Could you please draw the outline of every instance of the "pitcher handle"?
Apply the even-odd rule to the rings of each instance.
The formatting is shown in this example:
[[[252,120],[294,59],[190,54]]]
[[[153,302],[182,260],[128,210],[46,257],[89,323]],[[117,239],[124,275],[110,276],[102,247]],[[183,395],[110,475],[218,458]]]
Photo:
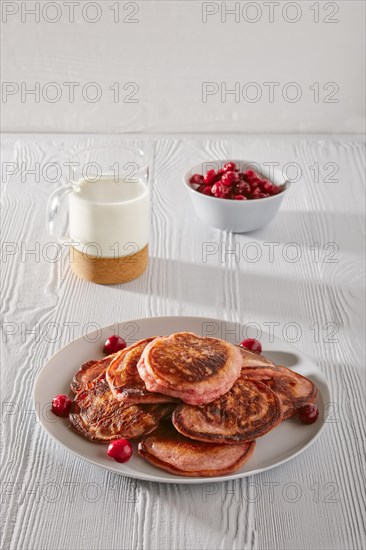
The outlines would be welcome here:
[[[56,221],[58,218],[60,207],[64,200],[70,193],[74,191],[73,187],[69,185],[64,185],[56,190],[50,197],[47,204],[47,225],[48,231],[51,236],[56,238],[60,243],[66,242],[70,242],[70,237],[67,235],[61,235],[57,232]]]

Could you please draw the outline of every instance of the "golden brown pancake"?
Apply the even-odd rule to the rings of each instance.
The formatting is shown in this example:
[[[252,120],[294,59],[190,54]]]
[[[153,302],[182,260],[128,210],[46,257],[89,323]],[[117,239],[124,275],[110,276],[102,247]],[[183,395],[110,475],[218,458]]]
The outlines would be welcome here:
[[[109,441],[120,438],[126,438],[133,439],[149,433],[157,428],[160,419],[171,411],[168,405],[130,405],[122,403],[114,397],[106,380],[105,371],[98,378],[89,383],[87,387],[81,390],[75,397],[69,417],[72,427],[82,435],[88,439],[96,441]]]
[[[249,379],[259,381],[269,379],[276,375],[275,364],[263,355],[262,354],[258,354],[239,346],[240,351],[242,356],[243,363],[242,364],[241,375]]]
[[[236,346],[215,338],[201,337],[191,332],[180,332],[167,337],[157,338],[146,347],[137,366],[140,375],[149,391],[156,392],[176,397],[189,404],[198,405],[211,402],[228,391],[240,374],[242,359],[240,351]]]
[[[235,383],[231,390],[211,403],[196,407],[184,404],[178,406],[172,416],[172,422],[178,431],[189,438],[207,442],[235,444],[250,441],[265,434],[281,422],[283,414],[281,400],[270,388],[261,382],[250,380],[240,377]]]
[[[137,364],[145,347],[156,338],[148,338],[138,342],[126,349],[124,353],[116,355],[107,370],[106,377],[110,388],[114,396],[125,403],[135,404],[140,403],[150,403],[148,404],[176,402],[175,398],[161,394],[148,391],[137,369]]]
[[[112,354],[100,360],[91,360],[83,364],[75,375],[70,385],[71,391],[76,394],[90,382],[99,376],[103,372],[104,372],[113,360],[117,354]]]
[[[231,473],[239,469],[252,455],[255,445],[255,441],[234,445],[228,445],[205,443],[186,438],[175,430],[171,423],[164,422],[161,426],[145,439],[139,443],[138,450],[139,454],[154,465],[173,474],[192,477],[209,476],[217,476]]]
[[[242,360],[242,368],[274,368],[275,366],[273,362],[261,354],[255,353],[245,348],[238,346],[241,354]]]
[[[285,367],[276,365],[275,369],[277,374],[269,379],[262,381],[278,395],[282,402],[284,415],[282,419],[286,419],[290,417],[295,413],[297,409],[308,403],[313,403],[317,393],[317,389],[313,382],[307,378]]]

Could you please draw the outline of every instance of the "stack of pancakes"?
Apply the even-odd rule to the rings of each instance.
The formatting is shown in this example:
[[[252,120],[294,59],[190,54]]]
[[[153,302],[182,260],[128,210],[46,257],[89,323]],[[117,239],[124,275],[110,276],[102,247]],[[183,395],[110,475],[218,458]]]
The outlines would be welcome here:
[[[269,359],[215,338],[201,337],[189,332],[180,332],[167,337],[154,337],[142,340],[123,350],[98,361],[90,361],[82,366],[70,384],[75,396],[70,417],[72,427],[89,440],[104,442],[125,438],[139,440],[138,453],[156,466],[175,474],[187,476],[215,476],[233,472],[249,459],[255,447],[255,440],[295,413],[298,408],[315,400],[316,388],[310,380],[284,367],[275,365]]]

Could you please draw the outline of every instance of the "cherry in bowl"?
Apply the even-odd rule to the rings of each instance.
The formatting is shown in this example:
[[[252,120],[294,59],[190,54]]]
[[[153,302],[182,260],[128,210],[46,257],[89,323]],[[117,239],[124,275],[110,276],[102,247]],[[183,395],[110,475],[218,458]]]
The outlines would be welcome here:
[[[233,233],[245,233],[258,230],[270,223],[276,215],[291,183],[285,178],[281,167],[270,167],[264,163],[240,160],[225,160],[202,162],[194,166],[184,174],[183,181],[197,216],[208,226]],[[249,168],[254,165],[253,169]]]
[[[190,176],[189,182],[196,191],[212,197],[235,200],[257,200],[277,195],[283,191],[283,187],[274,183],[267,178],[247,167],[241,167],[241,163],[236,163],[231,161],[216,170],[212,168],[202,174],[196,173]]]

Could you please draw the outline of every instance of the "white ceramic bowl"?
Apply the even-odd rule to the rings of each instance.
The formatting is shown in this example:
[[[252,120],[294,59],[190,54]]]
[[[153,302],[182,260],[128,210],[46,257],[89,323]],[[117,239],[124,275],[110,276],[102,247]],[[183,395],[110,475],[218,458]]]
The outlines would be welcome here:
[[[260,229],[272,221],[276,214],[290,186],[290,182],[286,180],[280,168],[267,166],[259,162],[230,159],[204,162],[196,165],[186,172],[184,176],[184,184],[188,191],[194,208],[198,216],[211,227],[236,233],[244,233]],[[243,201],[235,200],[230,200],[208,196],[198,192],[193,188],[189,181],[193,174],[204,174],[210,169],[219,170],[226,162],[234,162],[240,167],[240,171],[251,169],[258,173],[259,175],[284,188],[282,192],[270,197],[260,199]]]

